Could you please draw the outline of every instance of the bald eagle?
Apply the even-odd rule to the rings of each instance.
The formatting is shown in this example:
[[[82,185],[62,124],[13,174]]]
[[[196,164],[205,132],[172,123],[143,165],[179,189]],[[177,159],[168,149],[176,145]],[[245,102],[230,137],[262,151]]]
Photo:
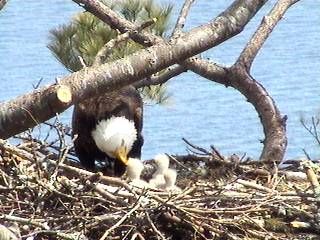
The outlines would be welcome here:
[[[143,121],[143,103],[139,92],[132,86],[128,86],[119,90],[85,100],[74,107],[72,122],[73,136],[77,135],[74,145],[76,154],[78,157],[82,166],[89,170],[96,171],[96,160],[104,164],[102,171],[105,175],[114,176],[121,176],[125,172],[129,157],[134,158],[141,158],[141,150],[143,143],[142,129]]]

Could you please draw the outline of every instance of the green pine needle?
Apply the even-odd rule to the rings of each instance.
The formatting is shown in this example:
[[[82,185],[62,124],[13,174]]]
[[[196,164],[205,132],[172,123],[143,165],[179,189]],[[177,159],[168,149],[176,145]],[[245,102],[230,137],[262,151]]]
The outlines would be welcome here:
[[[57,60],[63,64],[68,71],[73,72],[80,70],[83,67],[79,58],[80,56],[88,67],[93,64],[95,57],[101,48],[108,42],[119,34],[89,12],[76,14],[69,24],[62,25],[50,31],[49,35],[50,39],[48,47]],[[168,28],[170,16],[173,7],[172,5],[160,6],[152,0],[125,0],[123,1],[104,1],[104,3],[128,20],[136,24],[144,22],[153,18],[157,18],[157,22],[145,30],[160,36],[164,36]],[[167,102],[169,98],[165,85],[146,87],[140,89],[145,102],[153,102],[157,104]],[[122,58],[127,55],[134,53],[142,48],[140,45],[130,40],[126,42],[119,44],[106,59],[107,63]]]

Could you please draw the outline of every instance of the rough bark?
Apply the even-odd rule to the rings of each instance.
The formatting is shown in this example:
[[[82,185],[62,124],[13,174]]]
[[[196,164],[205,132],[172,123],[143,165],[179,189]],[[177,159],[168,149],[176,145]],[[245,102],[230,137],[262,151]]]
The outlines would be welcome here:
[[[52,85],[22,96],[9,102],[0,105],[0,138],[7,138],[36,125],[63,111],[71,105],[89,97],[118,89],[128,84],[134,83],[138,86],[142,86],[164,82],[173,76],[177,75],[189,69],[209,79],[227,86],[231,86],[240,91],[256,109],[261,120],[266,138],[264,142],[264,148],[260,158],[267,162],[282,161],[286,147],[285,122],[282,118],[274,102],[262,85],[250,76],[250,67],[258,51],[276,24],[289,6],[298,0],[284,0],[279,2],[270,14],[266,17],[258,30],[246,47],[235,64],[231,67],[222,67],[217,64],[192,56],[211,48],[239,33],[266,1],[242,0],[237,0],[226,10],[208,24],[194,29],[182,36],[181,31],[186,13],[190,5],[183,10],[177,24],[178,33],[167,43],[161,38],[145,32],[141,33],[135,30],[135,25],[120,17],[110,9],[98,1],[90,0],[73,0],[114,28],[123,33],[130,32],[130,37],[137,42],[145,46],[153,46],[125,58],[111,63],[84,69],[61,80],[58,85]],[[72,97],[66,101],[62,101],[58,91],[61,87],[69,89]],[[182,64],[172,67],[159,77],[148,77],[152,74],[176,63]]]
[[[183,28],[188,14],[192,4],[195,1],[193,0],[185,0],[185,2],[182,8],[178,18],[172,34],[171,38],[174,38],[173,39],[181,35],[182,33]]]
[[[250,75],[250,69],[253,61],[258,52],[269,35],[290,6],[298,1],[296,0],[280,0],[274,7],[268,15],[263,19],[261,24],[238,58],[235,64],[231,67],[222,67],[216,64],[200,62],[196,64],[186,66],[202,76],[206,78],[214,81],[234,88],[241,92],[254,107],[256,110],[262,123],[265,137],[263,142],[264,146],[260,158],[262,161],[271,163],[280,161],[283,159],[287,145],[286,128],[286,116],[281,116],[280,112],[272,98],[263,86]]]
[[[227,9],[210,22],[215,27],[214,33],[216,37],[213,47],[223,42],[240,33],[246,25],[255,15],[265,3],[268,0],[235,0]],[[147,32],[141,32],[135,31],[135,25],[131,22],[121,17],[111,9],[97,0],[72,0],[82,6],[87,11],[91,13],[109,25],[110,27],[123,33],[128,31],[132,32],[130,38],[143,46],[148,47],[159,43],[163,43],[166,41],[160,37]],[[187,60],[188,65],[193,64],[192,58]],[[202,59],[198,57],[197,62],[202,61]],[[173,39],[170,41],[178,41],[179,39]],[[179,23],[177,23],[177,27],[181,27]],[[183,65],[186,61],[179,63]],[[203,41],[206,39],[201,39],[199,40]],[[184,14],[183,9],[181,14]],[[180,17],[177,21],[180,22]],[[187,11],[188,7],[184,10]],[[181,72],[183,72],[181,68]]]
[[[296,0],[288,0],[283,1],[279,1],[269,15],[264,18],[261,25],[250,41],[244,49],[234,67],[225,68],[200,58],[194,58],[188,59],[183,62],[172,71],[162,77],[156,79],[152,78],[152,83],[163,82],[169,79],[168,77],[189,70],[193,71],[204,77],[227,86],[231,86],[241,92],[255,108],[260,118],[263,128],[265,136],[263,151],[260,156],[261,160],[267,162],[279,162],[283,159],[287,145],[285,122],[282,118],[278,109],[272,98],[263,86],[250,76],[250,67],[256,55],[276,24],[289,6],[296,2]],[[222,42],[240,32],[246,24],[260,8],[265,3],[262,1],[244,1],[240,0],[235,2],[224,12],[219,15],[215,20],[217,24],[221,21],[227,21],[228,28],[219,33]],[[97,16],[109,15],[107,17],[103,17],[104,21],[112,27],[121,31],[124,29],[133,29],[134,25],[118,16],[109,8],[94,1],[78,0],[75,2],[81,2],[87,10]],[[176,41],[181,34],[184,21],[192,3],[190,0],[186,0],[176,24],[171,41]],[[160,37],[156,39],[147,33],[139,33],[131,38],[144,46],[163,41]],[[145,79],[135,84],[138,86],[146,84],[150,79]]]
[[[66,104],[61,102],[57,97],[55,86],[51,86],[37,90],[33,93],[24,95],[6,103],[0,104],[0,138],[7,138],[12,136],[36,125],[46,120],[63,111],[73,104],[92,96],[117,89],[150,75],[173,64],[204,51],[216,45],[224,40],[230,27],[230,20],[241,14],[238,14],[243,8],[248,9],[248,17],[245,22],[241,17],[238,24],[246,24],[249,20],[263,4],[265,1],[259,1],[259,4],[254,4],[258,1],[235,1],[226,12],[226,17],[219,17],[207,24],[194,29],[178,39],[173,43],[166,44],[161,38],[157,38],[149,34],[149,38],[142,39],[142,42],[161,42],[161,44],[140,51],[135,54],[109,64],[105,64],[95,68],[87,68],[61,80],[60,84],[70,88],[72,95],[72,101]],[[110,10],[110,16],[102,12],[109,10],[98,2],[92,1],[75,1],[84,4],[94,4],[92,5],[84,5],[84,7],[100,9],[102,10],[95,15],[106,21],[111,21],[114,25],[121,20]],[[125,21],[126,25],[121,28],[123,32],[134,30],[133,24]],[[140,34],[133,34],[132,38],[140,38]]]
[[[0,10],[2,10],[2,9],[8,1],[9,0],[0,0]]]
[[[163,69],[206,50],[223,41],[225,29],[228,29],[229,21],[224,18],[219,18],[205,25],[195,28],[175,41],[170,43],[160,43],[119,60],[95,67],[89,67],[66,77],[59,82],[59,86],[69,87],[72,95],[72,101],[63,104],[57,97],[57,85],[53,85],[36,90],[31,93],[23,95],[0,105],[0,137],[5,139],[23,131],[51,118],[57,113],[62,112],[73,104],[90,97],[114,90],[118,89],[157,72]],[[235,12],[238,9],[234,8]]]

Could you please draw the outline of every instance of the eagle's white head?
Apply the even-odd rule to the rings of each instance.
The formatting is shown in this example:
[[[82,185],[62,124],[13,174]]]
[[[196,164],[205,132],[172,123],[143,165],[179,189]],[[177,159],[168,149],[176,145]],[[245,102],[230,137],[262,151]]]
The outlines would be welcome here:
[[[126,166],[128,163],[128,154],[132,148],[134,143],[137,139],[137,131],[133,122],[124,117],[114,117],[114,116],[109,119],[100,121],[92,132],[93,138],[98,148],[102,151],[106,153],[109,157],[116,158],[122,161]]]

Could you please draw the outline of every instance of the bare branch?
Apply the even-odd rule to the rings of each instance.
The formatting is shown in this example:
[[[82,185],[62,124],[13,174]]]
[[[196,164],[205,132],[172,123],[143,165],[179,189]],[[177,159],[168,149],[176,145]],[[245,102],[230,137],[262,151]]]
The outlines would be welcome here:
[[[251,67],[252,63],[258,52],[276,25],[283,16],[288,8],[295,3],[300,0],[279,0],[268,15],[264,17],[262,21],[260,26],[254,34],[240,55],[236,63],[244,66],[249,72]]]
[[[102,47],[97,54],[94,61],[93,65],[100,65],[105,62],[106,59],[110,54],[114,47],[118,45],[122,42],[126,41],[134,32],[138,32],[150,26],[156,22],[158,20],[156,19],[152,19],[150,20],[145,22],[141,24],[134,29],[117,36],[116,38],[111,40]]]
[[[2,10],[2,9],[8,1],[9,0],[0,0],[0,10]]]
[[[147,86],[154,85],[162,84],[166,82],[170,79],[182,73],[187,71],[187,70],[184,66],[180,65],[175,65],[177,66],[171,66],[164,71],[163,73],[153,76],[145,78],[133,84],[136,88],[139,88]]]
[[[215,63],[210,62],[209,60],[203,59],[197,57],[193,57],[191,62],[190,60],[184,62],[185,66],[189,69],[203,77],[218,83],[223,84],[227,86],[229,86],[230,82],[229,84],[227,77],[228,71],[228,67],[225,67]]]
[[[72,95],[72,101],[65,103],[61,102],[57,96],[57,85],[48,86],[35,90],[31,93],[23,95],[11,101],[0,104],[0,137],[5,139],[45,121],[68,108],[73,104],[77,103],[87,98],[91,97],[121,88],[153,74],[176,63],[181,62],[186,59],[215,46],[226,39],[237,33],[254,15],[263,5],[265,1],[243,0],[239,0],[230,6],[228,10],[213,21],[205,25],[195,28],[188,33],[183,35],[174,43],[165,43],[160,37],[160,40],[152,35],[148,38],[152,43],[163,42],[147,49],[141,50],[123,59],[95,67],[87,67],[62,79],[59,84],[70,88]],[[112,18],[103,13],[102,18],[109,20],[116,25],[120,25],[124,32],[129,31],[134,28],[133,24],[121,18]],[[85,9],[96,10],[91,7],[97,5],[97,1],[77,0],[76,2],[85,4]],[[140,37],[140,33],[136,33],[132,36]],[[230,24],[235,25],[234,28],[229,28]],[[126,29],[123,24],[119,24],[120,21],[125,23]],[[249,11],[243,11],[243,8],[248,8]],[[102,15],[100,10],[98,16]],[[110,10],[113,15],[114,17],[114,12]],[[144,40],[148,41],[145,37]]]
[[[159,38],[151,34],[146,34],[145,32],[141,33],[135,32],[134,29],[135,28],[134,24],[120,16],[118,14],[98,0],[71,0],[77,3],[82,7],[106,23],[114,30],[119,30],[122,34],[129,31],[133,31],[132,32],[131,38],[141,44],[148,47],[154,45],[151,43],[156,43]]]
[[[230,86],[240,91],[255,108],[260,118],[264,131],[266,137],[263,143],[264,147],[260,157],[260,159],[266,162],[279,162],[283,159],[287,143],[285,124],[286,122],[286,116],[282,117],[272,98],[263,86],[253,78],[248,72],[254,58],[271,31],[284,13],[297,0],[281,0],[271,11],[267,16],[268,21],[263,21],[261,25],[256,32],[249,43],[243,51],[235,65],[230,68],[220,66],[202,59],[201,60],[193,58],[196,64],[188,64],[187,67],[191,70],[206,78],[225,85]]]
[[[192,4],[195,1],[193,0],[185,0],[184,4],[181,10],[179,17],[177,21],[174,29],[172,35],[172,39],[173,39],[181,35],[182,34],[182,30],[184,26],[186,19],[187,16]]]
[[[110,228],[106,230],[102,237],[99,239],[102,240],[106,239],[111,232],[118,227],[132,214],[139,208],[141,204],[139,202],[128,212],[115,224]]]
[[[239,33],[243,30],[244,27],[259,10],[267,0],[261,0],[257,1],[251,0],[235,0],[228,8],[227,10],[222,13],[210,23],[212,27],[214,38],[213,47],[221,43]],[[134,29],[134,24],[120,16],[111,9],[97,0],[72,0],[81,5],[85,9],[109,25],[111,28],[116,29],[123,33]],[[162,38],[146,32],[136,32],[131,35],[132,40],[146,47],[159,43],[163,43],[165,42]],[[197,64],[194,64],[192,60],[187,60],[188,66],[192,65],[193,69],[197,69]],[[189,3],[186,7],[183,11],[187,13]],[[202,58],[197,60],[198,63],[202,62]],[[180,64],[186,64],[184,62]]]

